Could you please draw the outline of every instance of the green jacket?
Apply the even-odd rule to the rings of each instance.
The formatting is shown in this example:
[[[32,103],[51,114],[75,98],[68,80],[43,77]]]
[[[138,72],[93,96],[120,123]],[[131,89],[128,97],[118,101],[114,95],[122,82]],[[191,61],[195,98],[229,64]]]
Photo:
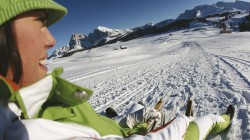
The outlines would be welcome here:
[[[22,88],[16,91],[14,91],[8,83],[2,78],[1,78],[0,82],[1,92],[6,94],[1,94],[2,98],[9,98],[9,102],[13,102],[20,108],[22,113],[21,116],[22,119],[43,118],[60,122],[72,122],[93,128],[102,136],[108,135],[112,134],[117,135],[124,137],[128,136],[127,132],[116,123],[115,121],[104,116],[102,116],[96,113],[87,101],[92,94],[91,90],[78,86],[63,79],[59,77],[63,70],[59,68],[59,69],[54,70],[52,74],[46,76],[45,78],[30,86]]]

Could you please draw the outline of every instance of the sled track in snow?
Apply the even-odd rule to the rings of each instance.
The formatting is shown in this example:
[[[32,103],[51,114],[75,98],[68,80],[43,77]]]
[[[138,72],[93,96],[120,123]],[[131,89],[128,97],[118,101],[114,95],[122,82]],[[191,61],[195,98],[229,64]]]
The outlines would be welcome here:
[[[140,100],[144,97],[148,95],[149,93],[154,92],[154,90],[157,88],[153,87],[146,91],[142,91],[142,88],[146,86],[145,85],[150,85],[151,82],[151,85],[158,85],[159,83],[160,82],[153,80],[155,79],[159,79],[157,78],[150,79],[150,76],[155,75],[157,74],[155,73],[160,73],[159,71],[163,72],[163,70],[159,70],[158,66],[159,67],[163,67],[161,65],[153,64],[152,63],[153,61],[160,60],[164,60],[164,58],[160,58],[162,59],[159,59],[148,61],[147,65],[151,65],[153,66],[147,68],[145,73],[138,73],[138,75],[125,81],[122,88],[127,87],[128,87],[133,84],[138,82],[139,81],[144,81],[144,85],[145,86],[141,86],[134,88],[129,88],[133,90],[130,90],[126,91],[117,98],[114,99],[115,101],[122,98],[123,99],[122,103],[119,102],[119,105],[129,100],[132,97],[137,94],[142,95],[142,97],[135,96],[139,98],[135,99],[132,100]],[[98,108],[96,110],[97,112],[108,106],[112,106],[113,105],[118,106],[113,100],[112,101],[106,102],[104,106],[98,106]],[[170,68],[174,66],[177,64],[164,64],[169,66],[171,66]],[[120,90],[119,88],[118,90],[112,91],[107,94],[111,94],[115,92]],[[122,96],[128,97],[130,98],[125,98]],[[144,62],[143,65],[146,65]],[[168,67],[167,70],[170,70]],[[157,76],[159,77],[161,74]],[[95,102],[96,100],[92,101]],[[180,59],[179,61],[181,61]],[[124,80],[122,81],[124,82]],[[158,68],[155,68],[156,67]],[[130,82],[127,82],[128,81]],[[139,93],[140,92],[142,93]],[[98,94],[97,95],[98,97]]]
[[[227,61],[225,60],[227,59],[223,59],[225,58],[220,57],[221,60],[228,65],[238,73],[238,74],[249,86],[250,88],[250,82],[241,72],[230,63]]]
[[[114,99],[114,100],[107,102],[103,105],[96,108],[96,111],[99,112],[110,106],[117,108],[122,106],[123,104],[127,102],[136,100],[139,101],[143,98],[148,96],[148,94],[152,93],[157,88],[155,87],[149,87],[149,89],[147,90],[143,89],[147,86],[152,85],[159,85],[159,81],[155,80],[158,79],[164,71],[164,70],[160,70],[160,73],[158,69],[153,67],[145,71],[144,73],[140,73],[140,71],[138,75],[136,75],[130,79],[129,79],[125,82],[130,81],[127,83],[123,83],[123,86],[119,89],[110,92],[107,94],[110,94],[121,91],[125,88],[124,92]],[[175,66],[178,62],[175,63],[167,64],[171,66],[165,70],[171,70],[171,68]],[[153,77],[155,78],[151,78],[152,75],[156,74],[157,72],[158,74]],[[138,87],[138,82],[140,83]]]
[[[250,67],[250,61],[246,60],[233,57],[225,56],[221,56],[221,57],[231,60],[235,61],[248,66]]]
[[[182,97],[179,98],[184,101],[180,105],[178,99],[173,98],[177,96],[177,92],[180,92],[179,89],[176,89],[172,86],[177,86],[175,85],[183,81],[178,81],[182,75],[182,73],[186,71],[190,71],[191,74],[187,74],[187,78],[189,78],[192,80],[191,76],[193,76],[191,71],[197,67],[195,55],[189,54],[191,55],[184,55],[183,59],[176,62],[174,64],[170,63],[163,66],[161,65],[154,69],[157,70],[148,70],[152,73],[144,73],[144,75],[148,74],[149,75],[153,74],[158,76],[151,79],[142,85],[135,88],[131,88],[131,90],[127,90],[122,94],[121,94],[112,100],[97,105],[96,111],[99,112],[103,111],[105,108],[110,107],[118,108],[121,110],[126,110],[129,103],[129,101],[139,101],[147,97],[146,101],[148,106],[152,106],[162,97],[166,101],[165,108],[169,110],[170,109],[174,110],[177,105],[183,109],[180,110],[184,110],[185,106],[185,102],[189,96],[193,96],[191,95],[195,93],[190,92],[187,85],[184,89]],[[198,55],[202,50],[198,44],[188,42],[183,45],[184,49],[187,49],[188,47],[192,47],[192,51],[196,51]],[[151,77],[142,77],[140,78],[135,78],[133,82],[133,79],[122,87],[129,87],[130,84],[137,83],[137,81],[142,81],[146,78],[146,79]],[[141,89],[150,84],[154,86],[147,90]],[[202,79],[200,75],[200,80],[196,80],[197,84],[202,83]],[[107,94],[111,94],[120,90],[112,91]],[[170,81],[164,81],[164,79],[168,79]],[[182,64],[185,60],[186,58],[186,63]],[[184,70],[188,67],[190,70]],[[162,79],[157,81],[153,79]],[[189,66],[191,61],[192,67]],[[94,99],[91,103],[96,102]],[[173,103],[176,105],[168,105]],[[158,72],[161,71],[161,73]],[[171,79],[172,76],[172,81]],[[159,94],[157,95],[154,94]],[[96,99],[99,100],[101,99]]]
[[[238,58],[228,56],[224,56],[212,54],[210,53],[212,55],[216,58],[218,63],[216,65],[218,68],[220,76],[219,85],[215,80],[215,86],[212,87],[217,91],[218,100],[219,98],[219,102],[223,102],[224,103],[218,106],[221,107],[215,110],[220,110],[216,112],[225,112],[225,110],[221,109],[226,107],[225,105],[231,104],[235,105],[236,108],[235,119],[232,125],[233,126],[230,130],[227,135],[223,135],[221,139],[237,139],[242,136],[244,140],[245,139],[249,138],[249,134],[250,130],[246,125],[247,123],[249,126],[249,122],[248,122],[244,119],[248,117],[250,113],[247,108],[246,104],[249,103],[250,91],[250,83],[247,76],[237,67],[237,64],[242,65],[245,67],[249,67],[250,62],[249,61]],[[213,139],[220,140],[219,136],[215,137],[217,138],[211,138]],[[241,130],[245,130],[243,131],[239,131],[239,127]],[[237,109],[237,108],[242,108],[238,110]]]

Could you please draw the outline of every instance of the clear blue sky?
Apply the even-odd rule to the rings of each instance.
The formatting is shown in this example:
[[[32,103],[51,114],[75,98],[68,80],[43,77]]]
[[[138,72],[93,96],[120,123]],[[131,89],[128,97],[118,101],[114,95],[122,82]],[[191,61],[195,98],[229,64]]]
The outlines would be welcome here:
[[[57,2],[65,6],[68,10],[68,14],[61,20],[49,28],[52,33],[56,39],[57,43],[55,47],[49,51],[49,55],[56,49],[68,45],[70,37],[72,33],[82,33],[87,35],[91,32],[98,26],[102,26],[114,29],[126,29],[144,25],[149,22],[157,23],[163,20],[175,18],[181,13],[188,9],[191,9],[198,5],[205,4],[214,4],[220,0],[54,0]],[[236,0],[223,0],[226,2],[233,2]]]

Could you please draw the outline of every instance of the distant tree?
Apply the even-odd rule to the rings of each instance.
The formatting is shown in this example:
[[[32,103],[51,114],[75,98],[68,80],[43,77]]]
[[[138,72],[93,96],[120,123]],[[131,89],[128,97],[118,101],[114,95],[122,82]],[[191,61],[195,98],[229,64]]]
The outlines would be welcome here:
[[[246,16],[244,21],[243,22],[239,24],[239,29],[241,32],[246,31],[250,31],[250,15]]]
[[[250,31],[250,22],[249,21],[245,21],[239,24],[239,29],[241,32],[246,31]]]
[[[229,16],[225,16],[225,20],[228,20],[229,18]]]
[[[207,22],[206,18],[198,18],[199,23],[200,22],[207,23]]]
[[[225,23],[223,21],[222,26],[222,28],[225,32],[227,28],[227,27]]]

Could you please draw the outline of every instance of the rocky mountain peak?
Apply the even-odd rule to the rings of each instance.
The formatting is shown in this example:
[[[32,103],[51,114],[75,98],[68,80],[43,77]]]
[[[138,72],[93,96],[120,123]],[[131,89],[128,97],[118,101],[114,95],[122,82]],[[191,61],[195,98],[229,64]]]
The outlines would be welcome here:
[[[70,39],[73,40],[78,39],[82,39],[87,38],[87,36],[83,34],[76,34],[74,33],[72,34]]]

